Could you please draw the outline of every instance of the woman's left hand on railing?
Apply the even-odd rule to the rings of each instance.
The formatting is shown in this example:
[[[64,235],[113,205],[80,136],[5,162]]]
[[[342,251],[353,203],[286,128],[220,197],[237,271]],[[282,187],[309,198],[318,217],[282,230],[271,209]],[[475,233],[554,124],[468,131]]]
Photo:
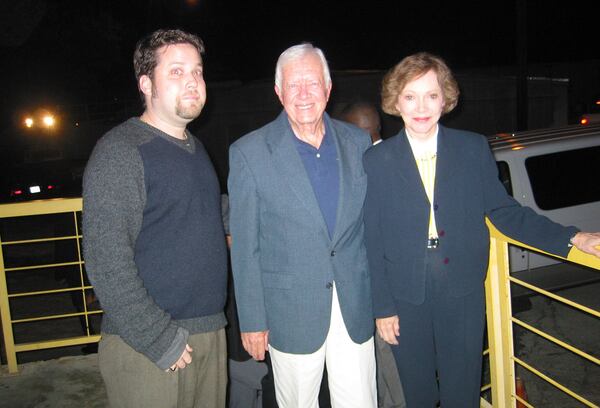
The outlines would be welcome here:
[[[571,239],[571,243],[577,248],[583,252],[593,255],[600,258],[600,232],[591,233],[587,232],[579,232]]]

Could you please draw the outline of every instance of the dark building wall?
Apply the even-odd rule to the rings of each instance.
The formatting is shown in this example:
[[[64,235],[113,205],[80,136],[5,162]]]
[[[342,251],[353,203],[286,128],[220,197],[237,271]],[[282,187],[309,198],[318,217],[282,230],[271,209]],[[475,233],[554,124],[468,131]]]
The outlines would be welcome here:
[[[244,134],[265,124],[276,117],[282,109],[273,89],[273,78],[267,79],[243,83],[239,81],[208,83],[208,102],[201,116],[190,124],[190,128],[205,144],[213,159],[224,189],[228,170],[227,154],[229,145]],[[600,97],[600,61],[583,63],[565,64],[549,64],[529,67],[528,96],[528,129],[558,126],[577,122],[580,115],[586,112],[592,102]],[[517,127],[517,79],[514,68],[499,68],[462,70],[456,75],[461,91],[460,102],[454,111],[442,118],[442,123],[448,126],[467,129],[486,134],[515,131]],[[59,107],[65,115],[63,133],[55,141],[63,151],[65,158],[87,158],[97,139],[110,128],[133,115],[140,115],[142,108],[138,99],[125,101],[115,101],[108,104],[69,106]],[[348,103],[358,99],[370,101],[379,106],[381,81],[384,71],[346,71],[333,73],[333,89],[327,111],[333,116]],[[12,153],[3,162],[22,160],[23,151],[34,145],[21,135],[4,129],[0,151]],[[400,119],[382,113],[383,136],[388,137],[396,133],[403,125]],[[37,144],[53,144],[40,139]]]
[[[281,106],[274,92],[273,81],[268,80],[247,83],[233,82],[208,87],[208,103],[201,117],[190,125],[190,129],[203,141],[213,160],[224,191],[228,169],[228,146],[241,136],[273,120],[281,111]],[[442,123],[450,127],[462,128],[485,134],[512,131],[516,129],[516,109],[517,77],[467,74],[457,74],[461,95],[457,109],[441,119]],[[533,78],[528,81],[529,109],[529,129],[566,125],[568,117],[568,81],[543,78]],[[384,71],[370,72],[337,72],[332,74],[333,88],[327,111],[334,117],[347,104],[356,100],[366,100],[380,106],[380,87]],[[384,138],[397,133],[403,126],[401,119],[382,113],[382,133]]]

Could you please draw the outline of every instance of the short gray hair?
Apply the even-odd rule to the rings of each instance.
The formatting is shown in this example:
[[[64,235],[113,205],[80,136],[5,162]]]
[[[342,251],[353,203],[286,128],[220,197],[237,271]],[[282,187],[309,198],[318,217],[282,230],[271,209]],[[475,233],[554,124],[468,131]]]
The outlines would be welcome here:
[[[328,86],[331,84],[331,79],[329,67],[326,59],[321,49],[315,47],[310,43],[304,43],[292,46],[285,50],[279,57],[276,65],[275,80],[275,85],[281,90],[282,74],[283,67],[292,61],[297,60],[309,54],[316,55],[319,59],[323,68],[323,76],[325,81],[325,85]]]

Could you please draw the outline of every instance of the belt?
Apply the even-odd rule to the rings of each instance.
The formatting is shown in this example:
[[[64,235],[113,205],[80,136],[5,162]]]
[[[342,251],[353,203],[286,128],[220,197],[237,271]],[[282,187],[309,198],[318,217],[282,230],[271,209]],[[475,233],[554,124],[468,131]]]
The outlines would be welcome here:
[[[434,249],[438,248],[439,244],[439,239],[437,238],[429,238],[427,241],[427,248],[430,249]]]

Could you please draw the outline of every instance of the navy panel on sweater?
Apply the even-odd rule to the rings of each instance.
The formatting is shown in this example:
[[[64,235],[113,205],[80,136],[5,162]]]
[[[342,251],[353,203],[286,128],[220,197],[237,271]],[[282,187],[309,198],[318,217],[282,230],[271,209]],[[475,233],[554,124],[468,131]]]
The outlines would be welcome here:
[[[220,206],[220,188],[214,169],[206,152],[199,142],[191,152],[174,142],[158,137],[138,147],[144,166],[144,178],[146,189],[146,204],[144,210],[142,226],[136,243],[135,260],[146,288],[158,305],[176,319],[184,319],[220,313],[224,308],[227,273],[227,258]],[[175,269],[177,279],[172,278]]]

